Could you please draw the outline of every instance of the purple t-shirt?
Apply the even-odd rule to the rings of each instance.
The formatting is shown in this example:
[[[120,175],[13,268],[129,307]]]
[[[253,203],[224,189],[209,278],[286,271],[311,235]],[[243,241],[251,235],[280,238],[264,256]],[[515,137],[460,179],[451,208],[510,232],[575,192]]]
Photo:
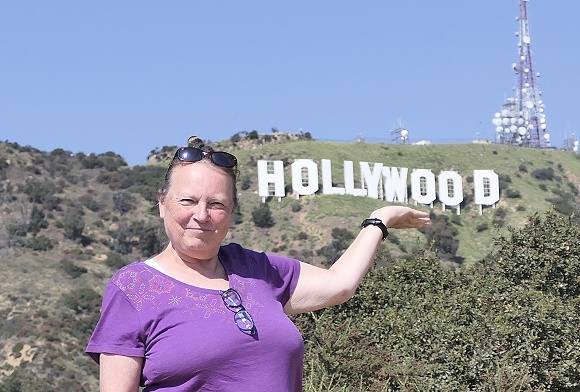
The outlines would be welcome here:
[[[112,278],[105,289],[101,317],[85,350],[98,363],[100,352],[144,358],[141,382],[146,391],[164,390],[179,391],[301,391],[304,347],[301,334],[282,309],[296,288],[301,266],[297,260],[246,250],[236,243],[220,247],[219,258],[228,275],[230,286],[240,293],[245,308],[253,317],[256,330],[254,334],[242,332],[234,322],[234,313],[224,305],[218,290],[200,288],[183,283],[141,262],[135,262],[122,268]]]

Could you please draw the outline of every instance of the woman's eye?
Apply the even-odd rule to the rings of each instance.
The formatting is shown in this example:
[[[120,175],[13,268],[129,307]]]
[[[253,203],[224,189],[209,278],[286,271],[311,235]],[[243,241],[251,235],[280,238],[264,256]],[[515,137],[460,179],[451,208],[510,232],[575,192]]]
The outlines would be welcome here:
[[[181,204],[188,205],[194,205],[195,203],[196,202],[192,199],[187,198],[183,198],[179,200]]]
[[[210,204],[210,207],[216,209],[221,209],[225,208],[225,205],[222,203],[218,202],[214,202]]]

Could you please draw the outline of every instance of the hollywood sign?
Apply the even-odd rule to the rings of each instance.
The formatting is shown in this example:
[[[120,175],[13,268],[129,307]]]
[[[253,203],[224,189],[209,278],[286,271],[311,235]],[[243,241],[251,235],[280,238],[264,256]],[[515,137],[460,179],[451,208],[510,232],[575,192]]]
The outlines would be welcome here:
[[[408,203],[408,168],[387,167],[380,163],[359,162],[361,187],[355,187],[353,161],[344,161],[344,187],[333,186],[331,160],[321,158],[322,195],[349,195],[367,197],[393,202]],[[410,176],[411,199],[417,204],[428,205],[432,208],[438,198],[444,212],[447,206],[456,208],[456,212],[460,215],[460,204],[464,201],[462,177],[456,171],[443,171],[436,177],[429,169],[413,169]],[[263,202],[270,196],[281,198],[286,196],[283,161],[268,161],[262,160],[258,162],[259,195]],[[320,190],[319,173],[318,164],[310,159],[297,159],[291,164],[292,188],[295,197],[313,195]],[[483,206],[494,206],[499,200],[499,176],[492,170],[473,170],[474,201],[479,207],[479,213],[482,214]]]

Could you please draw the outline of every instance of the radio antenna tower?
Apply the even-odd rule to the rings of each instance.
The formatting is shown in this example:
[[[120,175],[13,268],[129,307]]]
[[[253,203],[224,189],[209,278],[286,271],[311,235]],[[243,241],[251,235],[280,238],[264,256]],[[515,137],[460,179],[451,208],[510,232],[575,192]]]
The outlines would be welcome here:
[[[535,71],[532,60],[531,39],[528,22],[527,6],[528,0],[520,0],[520,14],[517,19],[520,25],[520,31],[515,33],[519,40],[519,57],[518,62],[512,64],[516,76],[515,97],[507,99],[500,111],[496,113],[492,121],[496,127],[497,139],[503,144],[539,148],[550,146],[550,136],[547,132],[546,116],[544,112],[544,105],[541,98],[542,92],[538,87],[536,79],[540,77],[540,73]]]

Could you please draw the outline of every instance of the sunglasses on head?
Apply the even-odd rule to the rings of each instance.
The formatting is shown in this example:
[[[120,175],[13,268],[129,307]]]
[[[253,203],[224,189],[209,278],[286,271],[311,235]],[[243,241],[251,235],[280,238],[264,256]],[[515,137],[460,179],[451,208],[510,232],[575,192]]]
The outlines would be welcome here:
[[[221,167],[228,168],[233,168],[237,166],[237,158],[233,155],[229,153],[217,151],[211,152],[204,151],[200,149],[193,147],[180,147],[176,152],[174,157],[183,162],[191,162],[191,163],[200,161],[207,157],[216,165]]]

